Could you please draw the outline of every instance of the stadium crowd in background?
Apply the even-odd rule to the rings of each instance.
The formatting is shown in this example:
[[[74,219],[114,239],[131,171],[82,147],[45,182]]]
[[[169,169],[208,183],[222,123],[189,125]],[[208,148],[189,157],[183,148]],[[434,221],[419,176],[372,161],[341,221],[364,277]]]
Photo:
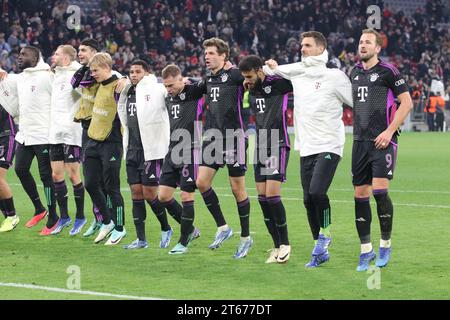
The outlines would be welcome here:
[[[66,21],[70,14],[65,12],[70,1],[64,0],[23,1],[13,0],[2,0],[0,29],[0,68],[9,71],[17,71],[17,59],[19,48],[27,44],[40,47],[45,59],[49,59],[59,44],[70,44],[76,47],[83,38],[92,37],[100,41],[104,50],[112,54],[116,71],[126,73],[134,58],[142,58],[149,62],[152,71],[159,75],[164,66],[171,62],[181,66],[182,72],[194,76],[201,76],[205,71],[201,42],[216,35],[230,43],[232,61],[237,65],[241,57],[255,53],[265,59],[274,58],[281,64],[299,62],[299,35],[301,31],[314,30],[322,32],[327,38],[332,62],[349,75],[356,61],[358,32],[366,27],[368,1],[351,0],[335,1],[328,0],[320,1],[253,0],[224,2],[215,0],[157,1],[105,0],[97,1],[101,6],[101,10],[81,12],[81,29],[77,32],[67,28]],[[425,8],[420,8],[409,18],[401,11],[394,11],[380,1],[374,1],[382,10],[382,33],[384,40],[382,55],[388,57],[406,77],[412,91],[418,94],[428,93],[431,80],[438,77],[442,80],[446,91],[441,93],[444,97],[450,89],[450,34],[448,28],[442,28],[441,24],[450,22],[449,9],[440,1],[428,0]]]

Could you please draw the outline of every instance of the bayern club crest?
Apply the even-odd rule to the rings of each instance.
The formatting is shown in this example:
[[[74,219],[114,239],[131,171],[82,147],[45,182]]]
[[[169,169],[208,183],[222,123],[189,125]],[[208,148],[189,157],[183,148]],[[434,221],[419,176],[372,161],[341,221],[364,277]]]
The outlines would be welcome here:
[[[271,86],[267,86],[263,88],[263,89],[266,94],[270,94],[271,92]]]
[[[180,100],[185,100],[186,96],[186,95],[184,92],[179,95]]]
[[[228,79],[228,74],[224,73],[223,75],[222,73],[221,80],[222,82],[226,82]]]
[[[375,73],[370,76],[370,81],[373,82],[377,80],[379,76],[377,73]]]

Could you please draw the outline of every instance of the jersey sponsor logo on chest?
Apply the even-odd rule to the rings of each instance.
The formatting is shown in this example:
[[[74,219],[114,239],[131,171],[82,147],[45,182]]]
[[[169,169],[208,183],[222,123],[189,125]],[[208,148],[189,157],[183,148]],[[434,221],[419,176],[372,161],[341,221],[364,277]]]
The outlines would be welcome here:
[[[368,87],[366,86],[359,86],[357,95],[359,99],[360,102],[365,102],[368,95]]]
[[[220,88],[218,87],[211,87],[210,93],[210,97],[214,100],[211,101],[215,102],[219,101],[216,99],[220,96],[219,93]]]
[[[128,107],[128,111],[130,116],[133,117],[135,116],[136,112],[136,103],[130,103]]]
[[[171,113],[173,117],[173,119],[177,119],[179,118],[180,106],[179,104],[175,104],[177,105],[172,105],[171,108]]]
[[[255,102],[256,102],[256,106],[258,110],[258,113],[264,113],[265,109],[265,99],[263,98],[257,98]]]

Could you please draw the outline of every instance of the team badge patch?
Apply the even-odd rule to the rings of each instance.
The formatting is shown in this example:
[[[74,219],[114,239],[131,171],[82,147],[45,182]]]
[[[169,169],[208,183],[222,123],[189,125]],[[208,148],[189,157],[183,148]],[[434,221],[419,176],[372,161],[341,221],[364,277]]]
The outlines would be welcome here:
[[[186,96],[186,95],[184,92],[179,95],[180,100],[185,100]]]
[[[263,89],[266,94],[270,94],[271,92],[271,86],[265,86],[267,87],[263,87],[265,88]]]
[[[379,76],[377,73],[375,73],[370,76],[370,81],[373,82],[377,80]]]
[[[228,79],[228,74],[224,73],[221,77],[221,81],[224,82],[226,82]]]

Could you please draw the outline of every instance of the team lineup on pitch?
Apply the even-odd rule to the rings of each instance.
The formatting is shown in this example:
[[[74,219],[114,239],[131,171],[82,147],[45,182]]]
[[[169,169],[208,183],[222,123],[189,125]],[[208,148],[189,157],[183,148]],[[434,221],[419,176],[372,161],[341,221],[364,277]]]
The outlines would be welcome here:
[[[217,249],[234,234],[224,217],[213,183],[217,170],[227,167],[232,192],[236,200],[241,228],[240,242],[234,255],[235,260],[246,257],[253,244],[249,226],[250,204],[245,185],[248,141],[243,115],[244,90],[249,91],[248,102],[256,118],[256,149],[253,161],[258,199],[267,229],[274,243],[266,263],[286,263],[291,253],[285,209],[281,196],[291,147],[286,118],[288,95],[294,94],[295,150],[299,150],[304,203],[315,244],[307,268],[315,268],[329,260],[328,247],[331,243],[331,207],[327,193],[342,155],[345,138],[342,118],[343,104],[354,107],[355,118],[352,168],[355,199],[356,226],[361,242],[361,253],[357,271],[366,271],[376,256],[370,240],[371,211],[369,201],[372,191],[376,200],[382,235],[377,266],[384,267],[390,260],[393,207],[388,192],[388,181],[392,179],[397,153],[397,133],[412,106],[408,88],[395,67],[378,59],[382,37],[373,29],[363,30],[359,46],[361,61],[349,78],[340,70],[325,67],[328,59],[326,38],[318,31],[306,32],[301,35],[302,62],[279,66],[273,59],[265,62],[255,55],[244,57],[236,68],[229,64],[229,45],[218,37],[204,40],[205,60],[209,72],[206,79],[193,82],[184,78],[178,66],[169,63],[162,72],[162,84],[151,74],[145,60],[134,60],[129,75],[123,77],[112,71],[112,60],[108,53],[99,52],[98,43],[92,39],[83,40],[77,53],[71,45],[60,45],[52,58],[52,68],[43,62],[38,48],[29,45],[21,50],[18,63],[24,72],[17,75],[2,74],[4,136],[9,136],[3,171],[8,170],[16,150],[15,171],[35,208],[35,216],[25,224],[31,229],[48,215],[47,223],[40,234],[46,236],[58,234],[72,222],[67,209],[68,192],[63,171],[69,171],[78,211],[70,235],[76,236],[87,222],[84,212],[84,188],[93,202],[94,221],[83,236],[94,236],[96,245],[106,239],[105,245],[116,245],[126,236],[124,200],[120,188],[121,158],[125,158],[128,184],[131,190],[133,220],[138,238],[124,249],[147,248],[145,226],[147,201],[161,225],[161,248],[168,248],[173,233],[166,212],[181,226],[181,237],[169,254],[187,254],[189,244],[200,236],[200,230],[194,226],[194,193],[198,189],[217,226],[216,236],[209,249]],[[11,231],[19,223],[10,190],[5,190],[2,208],[5,218],[0,231]],[[43,207],[29,166],[36,155],[48,208]],[[173,198],[177,186],[181,191],[181,205]],[[84,186],[80,177],[79,162],[83,165]],[[205,118],[205,129],[200,125]],[[56,212],[57,203],[61,217]]]

